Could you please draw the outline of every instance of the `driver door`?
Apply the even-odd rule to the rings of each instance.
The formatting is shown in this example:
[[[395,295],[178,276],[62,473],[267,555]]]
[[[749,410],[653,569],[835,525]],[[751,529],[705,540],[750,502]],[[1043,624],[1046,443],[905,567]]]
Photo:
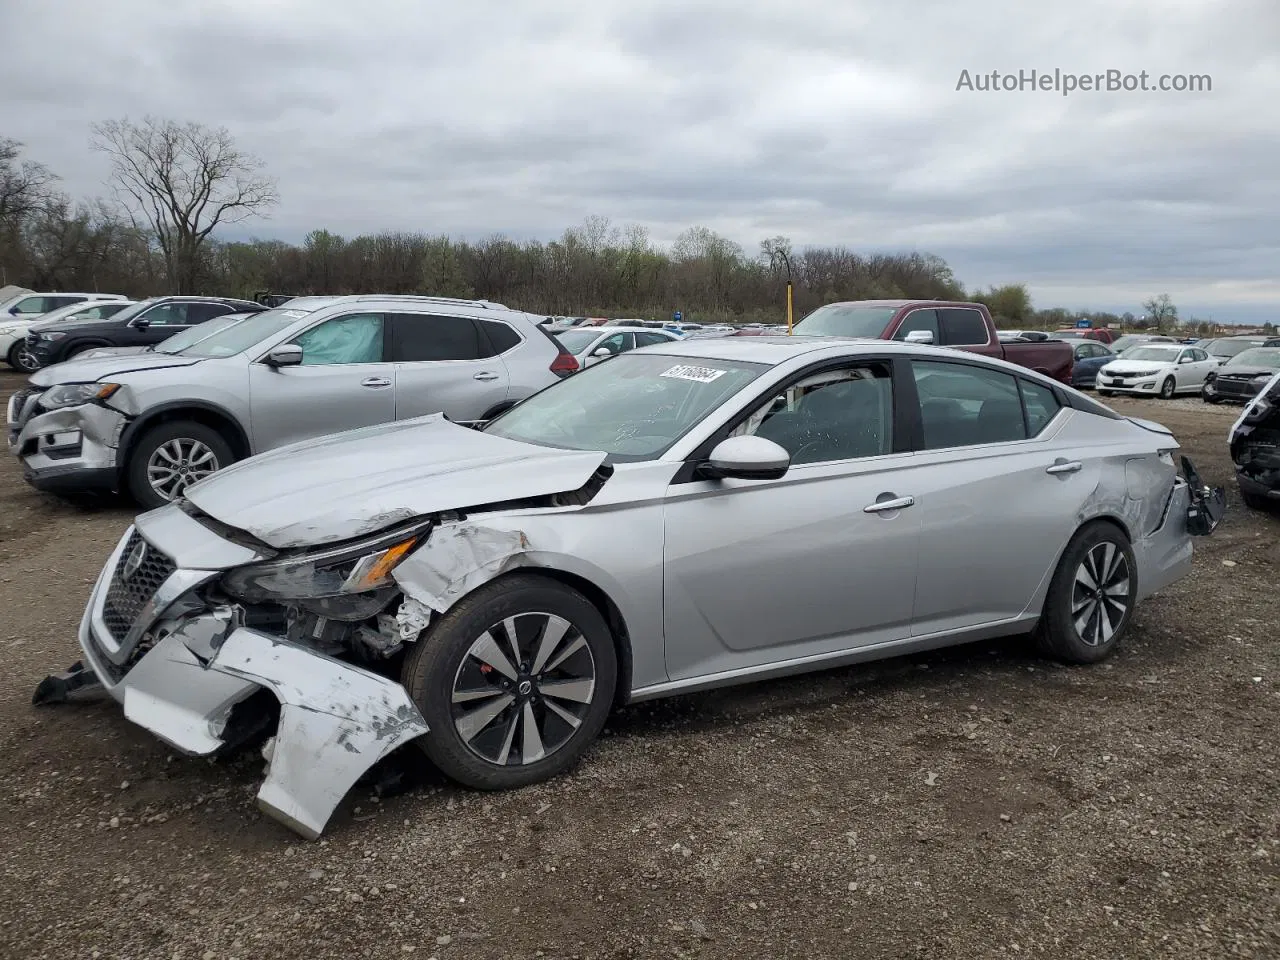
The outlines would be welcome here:
[[[766,481],[675,479],[665,497],[664,620],[668,673],[672,680],[760,667],[781,661],[821,656],[910,636],[920,532],[917,509],[877,510],[877,503],[912,494],[913,457],[894,436],[894,394],[890,362],[862,361],[806,377],[769,394],[733,432],[754,433],[779,442],[793,457],[785,477]]]

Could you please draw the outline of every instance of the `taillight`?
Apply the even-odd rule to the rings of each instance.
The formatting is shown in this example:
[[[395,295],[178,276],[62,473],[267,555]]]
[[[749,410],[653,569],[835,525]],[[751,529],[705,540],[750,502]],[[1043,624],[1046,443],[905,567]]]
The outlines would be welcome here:
[[[561,350],[553,362],[550,367],[550,371],[562,378],[569,376],[579,370],[579,363],[573,355],[563,350]]]

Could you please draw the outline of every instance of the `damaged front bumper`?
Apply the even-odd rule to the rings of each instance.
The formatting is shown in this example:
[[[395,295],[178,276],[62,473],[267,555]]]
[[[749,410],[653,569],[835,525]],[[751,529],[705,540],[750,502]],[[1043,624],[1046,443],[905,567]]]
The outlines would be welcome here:
[[[306,838],[318,837],[343,797],[374,764],[408,741],[427,732],[426,723],[401,684],[277,635],[241,625],[237,607],[207,607],[193,592],[220,574],[233,551],[248,550],[223,541],[198,543],[199,535],[189,529],[181,560],[218,569],[193,568],[154,559],[159,550],[131,527],[105,566],[94,587],[78,630],[85,661],[111,696],[122,704],[126,717],[181,752],[199,757],[215,754],[233,738],[229,727],[235,708],[260,691],[269,691],[280,703],[280,719],[269,752],[267,774],[257,796],[260,809]],[[125,630],[122,610],[130,595],[121,586],[131,578],[159,581]],[[168,510],[162,519],[165,524],[185,524],[180,515]],[[154,526],[158,512],[140,517],[139,525]]]
[[[1235,467],[1239,488],[1246,497],[1280,502],[1280,373],[1276,373],[1249,403],[1231,428],[1228,438],[1230,454]]]
[[[11,397],[7,413],[9,446],[22,462],[25,479],[38,489],[55,490],[97,488],[115,488],[118,478],[118,453],[119,441],[128,421],[125,415],[111,408],[95,404],[86,404],[38,413],[36,392],[21,391]]]

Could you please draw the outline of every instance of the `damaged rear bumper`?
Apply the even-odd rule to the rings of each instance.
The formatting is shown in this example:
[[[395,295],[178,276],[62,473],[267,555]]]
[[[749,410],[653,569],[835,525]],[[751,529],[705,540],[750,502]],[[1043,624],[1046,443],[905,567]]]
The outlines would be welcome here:
[[[408,741],[427,732],[427,724],[402,686],[395,681],[265,632],[237,625],[230,607],[165,620],[166,609],[180,609],[183,594],[164,595],[152,616],[159,638],[144,654],[133,656],[104,629],[102,613],[108,585],[124,542],[96,583],[80,625],[79,642],[87,662],[111,696],[123,706],[125,716],[183,754],[207,757],[225,747],[232,710],[260,690],[270,691],[280,703],[280,717],[257,802],[264,812],[309,840],[318,837],[346,793],[376,763]]]

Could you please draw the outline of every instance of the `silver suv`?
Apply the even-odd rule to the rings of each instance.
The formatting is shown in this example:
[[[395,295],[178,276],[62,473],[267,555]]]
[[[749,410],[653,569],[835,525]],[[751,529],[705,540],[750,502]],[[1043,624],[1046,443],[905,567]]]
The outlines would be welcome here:
[[[145,354],[68,361],[37,372],[8,403],[9,442],[31,484],[46,491],[93,488],[127,491],[145,508],[161,505],[227,464],[270,449],[327,434],[438,413],[460,423],[479,424],[579,368],[577,362],[531,316],[494,303],[440,298],[378,295],[298,298],[281,307],[258,313],[205,338],[180,334]]]

